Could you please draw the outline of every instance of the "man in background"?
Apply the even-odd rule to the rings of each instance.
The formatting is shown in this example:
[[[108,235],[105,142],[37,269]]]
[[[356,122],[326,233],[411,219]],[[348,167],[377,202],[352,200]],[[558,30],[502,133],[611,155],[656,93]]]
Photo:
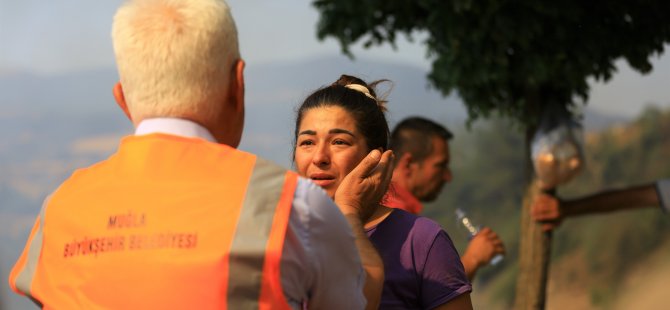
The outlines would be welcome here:
[[[411,117],[400,122],[394,129],[391,135],[391,148],[396,156],[396,165],[393,173],[391,189],[386,197],[385,206],[401,209],[418,215],[423,209],[423,203],[434,201],[440,194],[444,185],[452,180],[452,175],[449,167],[450,155],[448,140],[454,135],[446,128],[428,119],[417,117]],[[472,281],[478,269],[488,264],[496,255],[505,253],[503,244],[498,235],[489,228],[484,227],[473,237],[461,258],[467,277]]]
[[[245,309],[257,308],[288,309],[358,309],[377,306],[383,282],[383,268],[381,260],[365,235],[360,217],[362,206],[373,205],[354,194],[386,191],[382,181],[390,170],[390,152],[373,151],[343,182],[360,190],[348,196],[336,197],[337,207],[318,186],[254,155],[236,150],[241,138],[244,121],[244,63],[239,54],[237,32],[228,5],[222,0],[171,1],[167,0],[136,0],[121,5],[114,18],[112,36],[120,80],[113,88],[116,101],[135,127],[135,134],[122,139],[118,151],[106,160],[77,171],[46,199],[23,252],[10,275],[10,284],[13,290],[30,298],[41,307],[60,309]]]

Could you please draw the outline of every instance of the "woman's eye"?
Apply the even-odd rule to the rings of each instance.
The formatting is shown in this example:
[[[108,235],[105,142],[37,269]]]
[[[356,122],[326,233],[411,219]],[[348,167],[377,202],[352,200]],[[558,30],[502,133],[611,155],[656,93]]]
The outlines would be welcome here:
[[[344,140],[336,139],[338,140],[334,140],[333,143],[335,145],[350,145],[350,143]]]
[[[304,140],[299,143],[299,146],[309,146],[314,144],[313,141],[309,140]]]

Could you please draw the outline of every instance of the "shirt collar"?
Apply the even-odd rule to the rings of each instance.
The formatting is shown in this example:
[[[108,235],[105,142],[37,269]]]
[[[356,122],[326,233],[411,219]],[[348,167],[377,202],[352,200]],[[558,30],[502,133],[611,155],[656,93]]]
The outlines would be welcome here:
[[[161,133],[185,137],[200,138],[212,142],[218,142],[206,128],[195,122],[189,120],[177,118],[149,118],[141,121],[136,128],[135,135],[145,135],[155,133]]]

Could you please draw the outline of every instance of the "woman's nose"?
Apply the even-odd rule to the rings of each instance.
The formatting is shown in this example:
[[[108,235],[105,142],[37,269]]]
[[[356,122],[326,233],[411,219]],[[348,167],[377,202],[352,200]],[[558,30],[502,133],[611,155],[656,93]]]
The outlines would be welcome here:
[[[314,165],[318,166],[322,166],[330,164],[330,154],[329,150],[326,145],[322,145],[317,148],[317,149],[312,159]]]

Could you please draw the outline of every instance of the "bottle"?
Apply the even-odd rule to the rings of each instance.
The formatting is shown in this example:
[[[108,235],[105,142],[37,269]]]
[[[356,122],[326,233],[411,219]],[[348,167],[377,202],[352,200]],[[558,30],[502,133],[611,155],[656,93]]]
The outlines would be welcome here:
[[[480,231],[480,227],[474,224],[468,217],[464,210],[457,208],[455,212],[458,223],[465,228],[469,235],[469,239],[471,239]],[[489,263],[494,266],[498,264],[505,257],[501,254],[497,254],[497,255],[493,257]]]

